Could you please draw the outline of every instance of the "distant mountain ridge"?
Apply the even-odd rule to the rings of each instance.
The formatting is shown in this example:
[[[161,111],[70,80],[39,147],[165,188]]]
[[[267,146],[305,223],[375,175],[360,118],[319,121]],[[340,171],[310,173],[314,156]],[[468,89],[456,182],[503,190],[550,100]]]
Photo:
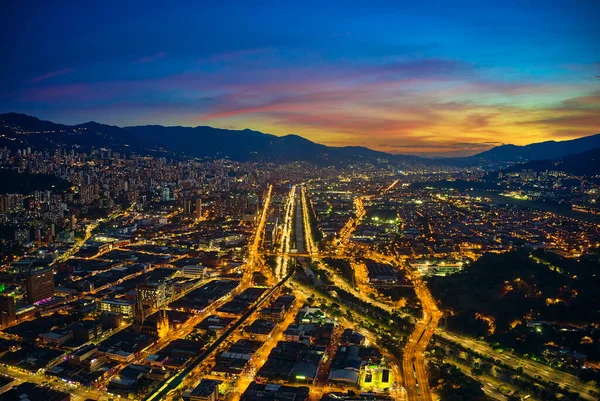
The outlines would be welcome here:
[[[515,172],[525,170],[533,170],[538,172],[547,171],[561,171],[570,174],[580,176],[595,176],[600,174],[600,148],[596,148],[580,153],[574,154],[551,160],[536,160],[521,164],[515,165],[504,170],[506,172]]]
[[[332,165],[360,160],[392,162],[401,165],[426,165],[473,166],[498,163],[520,163],[535,160],[555,159],[600,147],[600,134],[561,142],[549,141],[522,146],[512,145],[502,145],[469,157],[428,159],[417,156],[391,154],[358,146],[334,147],[316,143],[297,135],[277,136],[247,129],[243,130],[222,129],[205,126],[191,127],[154,125],[121,127],[107,125],[91,121],[86,123],[72,126],[45,121],[22,113],[0,114],[0,135],[0,146],[28,146],[53,148],[58,144],[86,149],[105,147],[129,153],[172,154],[183,154],[194,157],[219,158],[225,157],[240,161],[260,161],[283,162],[306,161],[321,165]],[[37,135],[17,135],[18,129],[41,133]]]
[[[316,143],[295,134],[277,136],[247,129],[243,130],[229,130],[204,126],[192,127],[167,127],[154,125],[148,126],[125,127],[124,130],[136,137],[155,144],[167,145],[179,151],[198,157],[228,157],[234,160],[246,161],[251,160],[263,160],[275,162],[308,161],[317,164],[334,164],[359,160],[385,160],[420,163],[425,160],[417,156],[395,155],[355,146],[341,147],[333,147]]]
[[[72,126],[41,120],[35,117],[17,113],[0,114],[0,147],[7,147],[13,149],[22,149],[28,147],[39,150],[46,149],[53,149],[59,146],[81,149],[86,151],[105,147],[117,152],[147,154],[162,154],[166,153],[157,146],[149,144],[134,137],[119,127],[101,124],[93,121]],[[26,133],[36,133],[31,135]]]
[[[332,165],[362,160],[392,162],[403,164],[423,163],[427,160],[416,156],[394,155],[357,146],[333,147],[315,143],[297,135],[277,136],[247,129],[243,130],[230,130],[204,126],[192,127],[150,125],[144,126],[118,127],[92,122],[71,126],[59,124],[18,113],[0,114],[0,129],[13,134],[11,138],[0,136],[0,146],[21,147],[30,145],[36,148],[52,148],[58,145],[80,147],[84,149],[105,147],[129,153],[168,151],[193,157],[208,158],[228,158],[239,161],[260,161],[283,162],[307,161],[319,165]],[[19,130],[38,133],[35,135],[17,135]],[[20,141],[17,145],[15,139]]]
[[[597,134],[571,140],[559,141],[548,141],[521,146],[515,145],[501,145],[467,158],[470,159],[482,159],[488,161],[524,162],[538,160],[544,160],[557,159],[569,155],[585,152],[595,148],[600,148],[600,134]]]

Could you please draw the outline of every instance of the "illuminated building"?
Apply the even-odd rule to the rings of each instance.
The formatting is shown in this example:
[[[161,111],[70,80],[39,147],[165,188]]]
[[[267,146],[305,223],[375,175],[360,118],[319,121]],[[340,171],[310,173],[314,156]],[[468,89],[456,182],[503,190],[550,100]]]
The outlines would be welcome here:
[[[202,379],[201,381],[194,389],[186,391],[183,395],[183,399],[191,401],[216,401],[218,396],[219,385],[223,382],[216,380]]]
[[[16,320],[16,315],[15,302],[14,297],[5,295],[0,296],[0,327],[2,328],[6,327],[12,323]]]
[[[137,294],[139,301],[141,305],[148,306],[152,308],[159,308],[163,305],[168,301],[167,290],[167,285],[164,283],[148,283],[144,284],[140,284],[137,288]]]
[[[116,299],[110,298],[100,301],[100,307],[101,311],[106,312],[112,312],[117,313],[122,316],[130,318],[135,316],[135,301]]]
[[[197,219],[201,219],[202,217],[202,202],[200,198],[197,198],[195,202],[195,216]]]
[[[192,215],[193,213],[193,201],[190,199],[184,199],[183,202],[184,209],[184,213],[187,215]]]
[[[186,265],[181,270],[184,277],[199,278],[204,278],[206,274],[206,267],[198,265]]]
[[[169,323],[168,316],[165,310],[161,310],[145,319],[139,328],[139,332],[146,334],[163,338],[167,336],[170,328]]]
[[[54,294],[54,278],[52,269],[42,269],[44,270],[32,271],[26,277],[26,281],[27,301],[32,304],[36,303],[44,299],[52,297]]]

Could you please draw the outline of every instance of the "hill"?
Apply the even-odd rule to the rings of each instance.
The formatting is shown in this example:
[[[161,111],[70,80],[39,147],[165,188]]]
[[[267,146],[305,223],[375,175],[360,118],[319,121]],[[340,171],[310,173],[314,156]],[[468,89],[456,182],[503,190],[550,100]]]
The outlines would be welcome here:
[[[333,165],[344,162],[350,162],[359,160],[382,161],[389,161],[403,163],[418,163],[424,160],[418,157],[401,155],[393,155],[361,147],[332,147],[316,143],[296,135],[277,136],[247,129],[243,130],[235,130],[221,129],[204,126],[192,127],[136,126],[123,129],[140,139],[158,145],[168,146],[178,151],[197,157],[225,157],[241,161],[262,161],[281,162],[308,161],[318,165]]]
[[[480,160],[502,162],[522,162],[538,160],[545,160],[558,159],[573,154],[581,153],[596,148],[600,148],[600,134],[570,140],[562,141],[548,141],[521,146],[513,145],[505,145],[497,146],[491,149],[464,159],[477,161]]]
[[[0,148],[5,146],[11,149],[22,149],[28,147],[38,150],[48,149],[53,150],[58,147],[73,148],[88,151],[105,147],[119,152],[145,154],[163,154],[168,152],[156,146],[149,144],[134,137],[119,127],[90,122],[72,126],[45,121],[31,116],[15,113],[0,114]]]
[[[435,298],[441,302],[442,309],[451,311],[447,323],[450,330],[466,332],[474,336],[483,336],[490,340],[524,353],[535,351],[540,354],[545,344],[552,341],[587,354],[587,349],[580,344],[580,337],[562,340],[552,337],[551,330],[544,330],[544,336],[526,327],[526,321],[544,321],[562,325],[573,325],[581,327],[588,322],[596,322],[600,317],[600,299],[596,296],[600,267],[596,253],[578,259],[566,259],[551,253],[523,249],[502,254],[485,254],[461,273],[446,277],[437,277],[430,279],[428,284]],[[597,351],[592,350],[594,355],[598,355]]]
[[[533,170],[538,172],[547,171],[561,171],[571,175],[582,176],[594,176],[600,174],[600,148],[596,148],[584,152],[563,157],[553,160],[538,160],[516,165],[506,169],[503,171],[510,172],[514,172],[524,170]]]

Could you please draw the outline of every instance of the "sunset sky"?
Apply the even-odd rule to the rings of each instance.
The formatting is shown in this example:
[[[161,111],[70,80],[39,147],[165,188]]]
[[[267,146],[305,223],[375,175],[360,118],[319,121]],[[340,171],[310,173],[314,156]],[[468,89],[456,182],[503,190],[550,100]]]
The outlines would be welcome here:
[[[587,1],[377,1],[195,1],[191,2],[33,1],[5,1],[1,2],[0,112],[21,112],[62,123],[80,123],[91,120],[122,126],[148,124],[249,128],[278,135],[294,133],[325,145],[359,145],[394,153],[437,155],[470,155],[501,143],[523,144],[553,139],[560,140],[600,133],[600,1]]]

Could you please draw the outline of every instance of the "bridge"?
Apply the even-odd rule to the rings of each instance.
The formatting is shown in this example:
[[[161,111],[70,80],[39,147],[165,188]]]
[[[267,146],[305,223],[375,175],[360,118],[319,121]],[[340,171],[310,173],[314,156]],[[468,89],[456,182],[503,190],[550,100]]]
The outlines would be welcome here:
[[[311,258],[320,259],[330,257],[335,257],[335,255],[327,254],[320,254],[314,253],[316,254],[306,253],[295,253],[291,252],[287,253],[271,252],[263,252],[263,255],[268,256],[294,257],[300,257]]]

